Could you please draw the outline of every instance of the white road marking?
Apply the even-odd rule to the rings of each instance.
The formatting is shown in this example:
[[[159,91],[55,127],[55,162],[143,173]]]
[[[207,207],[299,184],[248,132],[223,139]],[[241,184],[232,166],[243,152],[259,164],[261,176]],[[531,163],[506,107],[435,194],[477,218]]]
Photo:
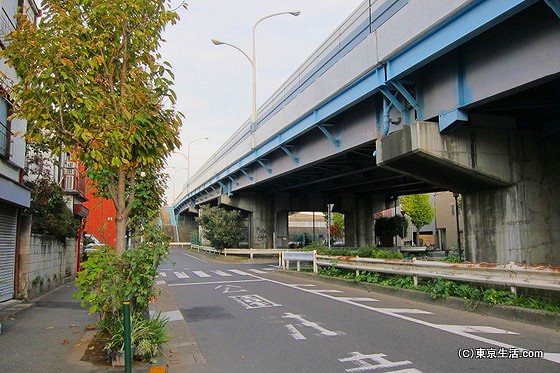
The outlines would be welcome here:
[[[218,285],[218,286],[214,288],[216,290],[221,288],[224,287],[224,291],[222,292],[223,294],[228,293],[233,293],[246,292],[248,291],[243,289],[239,286],[233,285]]]
[[[351,352],[351,357],[337,359],[341,362],[351,362],[358,366],[355,368],[345,369],[345,371],[349,373],[358,372],[362,372],[366,371],[384,369],[405,366],[413,363],[407,360],[396,362],[392,362],[384,358],[386,355],[381,353],[365,355],[359,352]]]
[[[404,315],[386,311],[382,308],[377,308],[364,304],[322,293],[317,293],[307,289],[301,288],[296,285],[282,282],[254,275],[250,275],[253,277],[260,280],[276,284],[309,293],[313,293],[320,296],[337,301],[390,316],[434,329],[440,330],[464,337],[469,339],[499,347],[511,349],[516,349],[520,351],[524,351],[528,349],[494,340],[474,334],[469,333],[459,330],[447,328],[441,326],[427,321],[417,319]],[[543,359],[560,364],[560,353],[545,353]]]
[[[298,331],[292,324],[288,324],[284,325],[288,330],[293,338],[297,340],[305,340],[306,338],[303,334]]]
[[[203,278],[208,278],[212,276],[202,271],[194,271],[192,272],[198,276],[198,277]]]
[[[264,274],[268,272],[266,272],[261,270],[255,269],[250,269],[248,270],[254,273],[260,274]]]
[[[184,272],[174,272],[174,274],[178,277],[176,278],[182,279],[191,278]]]
[[[162,312],[161,315],[165,318],[167,318],[169,322],[183,320],[183,317],[180,311],[178,310],[173,310],[175,311]]]
[[[286,313],[281,317],[284,318],[293,319],[298,321],[304,326],[310,327],[321,333],[322,335],[329,336],[337,336],[338,334],[337,332],[331,331],[325,328],[320,326],[318,323],[309,321],[305,319],[301,316],[296,314],[290,313]]]
[[[212,272],[222,277],[231,277],[232,275],[226,272],[219,270],[212,270]]]
[[[378,310],[382,310],[387,313],[400,314],[434,314],[431,312],[425,311],[417,309],[399,308],[378,308]]]
[[[279,266],[273,266],[275,267],[270,268],[272,267],[263,268],[263,270],[268,271],[273,271],[279,268],[277,267]]]
[[[234,270],[229,270],[229,271],[239,275],[246,276],[254,276],[249,273],[239,270],[232,269]]]
[[[162,280],[157,280],[156,283],[156,285],[162,285],[166,284],[166,281]]]
[[[267,308],[274,307],[280,307],[281,305],[273,302],[265,298],[255,294],[248,295],[232,296],[228,297],[239,303],[244,307],[249,310],[250,309]]]
[[[311,292],[316,293],[342,293],[342,291],[336,290],[324,289],[322,290],[311,290]]]
[[[164,272],[159,272],[159,276],[162,277],[167,277],[167,274]]]
[[[544,359],[560,364],[560,353],[544,353]]]
[[[188,254],[184,252],[181,252],[181,254],[182,254],[189,257],[202,262],[204,263],[208,263],[208,262],[195,256]]]
[[[448,328],[451,330],[461,331],[467,333],[480,333],[497,334],[501,334],[520,335],[517,333],[505,330],[487,326],[473,326],[451,325],[440,325],[441,327]]]
[[[336,298],[349,301],[360,302],[378,302],[379,300],[373,298],[363,297],[338,297]]]
[[[252,279],[248,280],[240,280],[220,281],[199,282],[181,283],[168,284],[168,286],[191,286],[206,285],[221,284],[234,283],[255,282],[261,282],[264,280],[258,279]]]
[[[296,284],[293,286],[298,287],[314,287],[317,285],[311,284]]]

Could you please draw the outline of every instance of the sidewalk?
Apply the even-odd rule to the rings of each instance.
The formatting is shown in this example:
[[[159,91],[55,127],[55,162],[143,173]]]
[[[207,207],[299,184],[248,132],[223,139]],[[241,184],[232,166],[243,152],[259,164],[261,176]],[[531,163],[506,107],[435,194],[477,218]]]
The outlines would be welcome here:
[[[2,354],[0,361],[0,371],[7,373],[25,372],[30,373],[107,373],[124,372],[124,367],[112,368],[109,363],[93,363],[82,360],[92,338],[96,335],[96,330],[89,330],[88,326],[97,326],[98,314],[89,315],[87,309],[80,306],[80,301],[71,298],[76,291],[73,281],[36,299],[31,303],[23,303],[15,300],[0,304],[0,320],[2,327],[0,338],[0,350]],[[172,320],[173,315],[178,311],[173,299],[164,286],[162,293],[157,302],[151,307],[152,311],[173,311],[166,314],[170,319],[167,327],[174,338],[164,348],[164,355],[159,363],[153,366],[145,363],[133,362],[133,373],[183,373],[187,371],[187,365],[201,363],[204,357],[200,352],[192,335],[183,319]]]

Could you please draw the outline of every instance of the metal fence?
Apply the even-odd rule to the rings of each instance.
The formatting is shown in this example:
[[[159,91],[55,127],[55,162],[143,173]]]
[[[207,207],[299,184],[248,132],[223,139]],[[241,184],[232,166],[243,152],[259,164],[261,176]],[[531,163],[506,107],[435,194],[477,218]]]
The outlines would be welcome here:
[[[506,264],[478,263],[454,263],[434,261],[412,260],[391,260],[370,258],[327,256],[317,254],[316,260],[317,266],[341,268],[358,271],[364,271],[413,276],[415,287],[418,283],[418,278],[443,278],[451,280],[507,286],[515,293],[518,288],[528,288],[560,291],[560,267],[518,265],[514,263]]]
[[[504,264],[482,263],[454,263],[437,261],[411,260],[397,260],[340,256],[317,255],[312,251],[298,251],[282,249],[226,249],[220,251],[210,247],[192,244],[192,248],[218,254],[229,255],[248,255],[252,258],[257,255],[279,256],[279,265],[283,268],[289,268],[289,260],[296,261],[299,269],[299,261],[312,261],[315,273],[318,267],[334,267],[356,271],[357,276],[362,271],[392,274],[397,275],[408,275],[413,277],[415,286],[418,286],[418,278],[442,278],[450,280],[494,285],[509,286],[512,292],[516,293],[518,288],[540,289],[554,291],[560,291],[560,267],[520,265],[514,263]]]

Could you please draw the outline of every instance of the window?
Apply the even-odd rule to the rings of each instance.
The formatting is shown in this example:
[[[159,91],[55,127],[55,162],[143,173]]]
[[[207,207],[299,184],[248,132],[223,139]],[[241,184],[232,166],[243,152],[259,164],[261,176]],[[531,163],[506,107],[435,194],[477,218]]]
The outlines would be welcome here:
[[[9,158],[11,150],[12,134],[9,127],[8,117],[9,105],[3,98],[0,98],[0,157]]]

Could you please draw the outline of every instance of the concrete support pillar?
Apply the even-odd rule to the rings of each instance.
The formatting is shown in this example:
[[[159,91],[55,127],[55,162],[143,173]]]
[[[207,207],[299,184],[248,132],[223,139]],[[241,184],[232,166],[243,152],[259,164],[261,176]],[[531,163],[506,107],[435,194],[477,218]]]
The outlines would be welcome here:
[[[467,259],[476,262],[489,262],[504,263],[513,262],[537,265],[541,264],[560,265],[560,168],[559,134],[554,138],[544,139],[539,132],[529,131],[517,131],[510,135],[512,174],[515,182],[512,186],[495,190],[481,191],[464,195],[465,225],[467,248]]]
[[[283,210],[281,211],[276,211],[275,216],[275,220],[276,244],[276,248],[287,248],[289,243],[288,230],[288,210]]]
[[[520,129],[516,120],[511,118],[472,114],[469,118],[469,123],[449,134],[440,134],[437,123],[419,122],[387,136],[380,141],[378,149],[378,164],[463,194],[467,261],[506,263],[512,261],[521,263],[556,265],[560,264],[560,178],[560,134],[540,130],[538,126],[533,129]]]
[[[198,232],[198,223],[195,222],[196,215],[190,213],[178,216],[177,226],[179,238],[179,242],[190,242],[193,236],[193,233]]]
[[[261,194],[255,196],[256,205],[251,215],[251,241],[250,246],[254,248],[265,249],[269,249],[273,247],[273,235],[275,228],[274,201],[267,195],[259,195]]]

